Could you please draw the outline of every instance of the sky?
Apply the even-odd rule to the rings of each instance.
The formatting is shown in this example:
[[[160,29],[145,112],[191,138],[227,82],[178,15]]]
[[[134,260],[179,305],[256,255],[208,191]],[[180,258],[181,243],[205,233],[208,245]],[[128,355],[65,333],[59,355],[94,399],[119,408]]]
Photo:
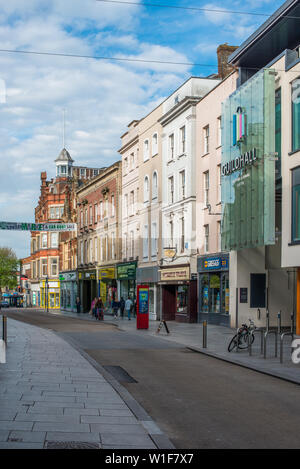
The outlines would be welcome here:
[[[8,50],[36,51],[82,55],[142,59],[197,64],[202,66],[142,63],[84,58],[33,55],[0,51],[0,221],[34,221],[34,209],[37,205],[40,189],[40,173],[47,170],[48,180],[55,176],[55,160],[63,146],[63,111],[65,108],[65,145],[77,165],[97,167],[108,166],[119,159],[120,138],[132,120],[142,118],[191,76],[206,76],[217,71],[216,50],[219,44],[239,45],[268,18],[263,16],[188,10],[146,6],[139,0],[132,0],[138,4],[109,3],[96,0],[11,0],[0,3],[0,48]],[[259,13],[270,15],[282,4],[284,0],[238,0],[234,1],[168,0],[147,0],[152,4],[156,4]],[[20,258],[30,255],[30,233],[0,231],[0,246],[11,246]]]

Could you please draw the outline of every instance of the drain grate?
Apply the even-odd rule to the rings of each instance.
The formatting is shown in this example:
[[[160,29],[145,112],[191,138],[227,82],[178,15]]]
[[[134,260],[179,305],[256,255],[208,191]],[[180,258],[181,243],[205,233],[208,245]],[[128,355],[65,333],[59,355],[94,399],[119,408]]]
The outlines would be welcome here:
[[[118,366],[103,366],[103,368],[111,374],[115,379],[121,383],[137,383],[137,381],[125,371],[122,367]]]
[[[72,441],[50,441],[46,442],[45,447],[47,449],[99,449],[101,448],[99,443],[84,442]]]

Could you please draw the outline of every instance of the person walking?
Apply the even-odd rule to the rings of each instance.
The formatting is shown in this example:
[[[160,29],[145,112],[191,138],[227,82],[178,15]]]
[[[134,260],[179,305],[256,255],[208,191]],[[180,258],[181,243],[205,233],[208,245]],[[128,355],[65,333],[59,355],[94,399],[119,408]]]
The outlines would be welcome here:
[[[80,299],[78,296],[76,299],[76,305],[77,313],[78,315],[81,311],[81,304]]]
[[[123,297],[121,297],[120,304],[120,313],[122,320],[124,317],[125,301]]]
[[[125,308],[128,316],[128,320],[131,320],[130,316],[131,310],[133,304],[131,299],[129,298],[131,297],[128,297],[125,303]]]
[[[104,318],[104,308],[103,303],[101,298],[98,298],[98,300],[96,306],[96,319],[101,320],[105,319]]]
[[[118,316],[119,302],[115,300],[113,300],[112,307],[114,315],[114,318],[117,318]]]
[[[95,297],[91,304],[91,308],[90,313],[92,316],[96,317],[96,305],[95,307],[97,300],[97,298]]]

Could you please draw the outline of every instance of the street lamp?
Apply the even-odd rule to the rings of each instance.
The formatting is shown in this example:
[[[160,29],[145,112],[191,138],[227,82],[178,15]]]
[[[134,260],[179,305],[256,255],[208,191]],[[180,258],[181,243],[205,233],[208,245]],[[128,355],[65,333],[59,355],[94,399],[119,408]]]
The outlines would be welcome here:
[[[46,276],[46,298],[47,310],[47,314],[48,312],[48,276]]]

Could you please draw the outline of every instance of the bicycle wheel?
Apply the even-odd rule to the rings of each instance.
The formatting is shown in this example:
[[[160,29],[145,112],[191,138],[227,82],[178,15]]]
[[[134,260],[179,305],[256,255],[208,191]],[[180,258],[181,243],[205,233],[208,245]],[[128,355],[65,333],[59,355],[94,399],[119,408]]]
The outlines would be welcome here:
[[[234,350],[237,346],[238,341],[237,340],[237,333],[232,339],[229,344],[228,347],[228,352],[230,352]]]
[[[249,332],[245,331],[240,335],[239,340],[238,348],[242,350],[248,348],[249,344],[248,342]],[[253,344],[254,340],[254,335],[251,335],[251,345]]]

